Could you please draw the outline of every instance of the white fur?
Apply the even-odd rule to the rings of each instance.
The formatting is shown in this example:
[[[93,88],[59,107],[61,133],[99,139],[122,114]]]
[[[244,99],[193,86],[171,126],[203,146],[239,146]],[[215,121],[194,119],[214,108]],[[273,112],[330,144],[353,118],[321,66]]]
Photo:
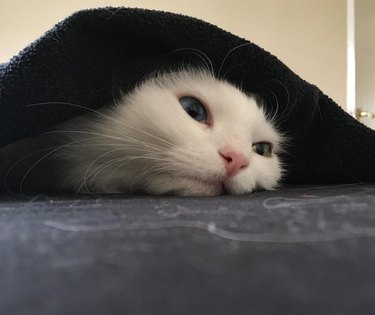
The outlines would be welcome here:
[[[86,118],[73,121],[63,126],[66,131],[84,130],[90,133],[101,134],[102,138],[86,141],[92,144],[82,150],[70,147],[60,151],[59,155],[66,159],[68,164],[64,185],[69,188],[108,193],[130,191],[140,191],[153,194],[173,193],[179,195],[214,195],[222,193],[222,185],[224,181],[226,191],[231,194],[238,194],[251,192],[256,188],[272,189],[277,183],[282,173],[280,163],[275,153],[272,157],[259,156],[252,149],[253,142],[266,141],[273,143],[276,153],[279,147],[280,137],[252,98],[248,97],[238,89],[224,81],[220,81],[202,71],[180,71],[176,73],[160,75],[153,79],[147,80],[128,96],[124,96],[116,105],[94,120]],[[203,101],[212,118],[211,126],[195,121],[185,112],[177,99],[185,95],[193,96]],[[250,165],[232,178],[226,178],[224,159],[218,153],[220,149],[229,147],[242,153],[250,160]],[[88,135],[71,133],[70,141],[79,141]]]
[[[225,191],[230,194],[250,193],[255,189],[271,189],[276,186],[282,174],[282,167],[278,157],[282,138],[253,98],[246,95],[237,88],[227,82],[216,79],[205,71],[181,71],[159,75],[145,81],[129,94],[122,97],[115,105],[96,114],[90,114],[73,119],[58,127],[59,132],[50,134],[59,139],[63,146],[53,154],[53,158],[63,162],[61,188],[82,192],[110,193],[127,192],[139,192],[153,194],[171,194],[188,196],[218,195]],[[208,110],[210,117],[210,124],[200,123],[189,116],[182,108],[178,99],[182,96],[193,96],[201,100]],[[249,159],[249,167],[240,170],[234,177],[227,177],[225,169],[225,161],[219,153],[223,148],[242,153]],[[260,156],[253,151],[252,144],[262,141],[270,142],[273,146],[273,153],[271,157]]]

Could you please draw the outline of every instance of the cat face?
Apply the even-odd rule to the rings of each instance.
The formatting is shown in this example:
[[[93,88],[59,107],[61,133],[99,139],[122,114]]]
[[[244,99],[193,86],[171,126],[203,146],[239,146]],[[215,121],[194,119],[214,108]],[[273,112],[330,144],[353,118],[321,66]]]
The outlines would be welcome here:
[[[229,83],[216,79],[207,72],[190,70],[159,75],[143,83],[94,120],[85,118],[75,124],[75,130],[79,124],[87,133],[102,135],[103,138],[89,140],[94,144],[87,147],[79,155],[70,147],[60,154],[71,163],[70,171],[66,172],[65,183],[75,183],[75,189],[109,193],[131,191],[155,194],[168,194],[197,196],[248,193],[256,189],[271,189],[276,186],[282,174],[282,168],[278,156],[280,150],[281,136],[267,119],[263,111],[254,100]],[[79,141],[76,133],[72,141]],[[71,123],[65,128],[72,129]]]

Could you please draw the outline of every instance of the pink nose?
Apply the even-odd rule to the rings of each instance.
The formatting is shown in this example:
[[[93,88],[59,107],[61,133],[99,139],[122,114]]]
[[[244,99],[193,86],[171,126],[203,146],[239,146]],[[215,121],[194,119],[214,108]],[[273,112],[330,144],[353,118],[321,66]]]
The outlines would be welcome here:
[[[231,177],[235,175],[242,169],[244,169],[248,167],[249,163],[248,157],[247,159],[244,154],[235,151],[227,150],[220,150],[219,153],[223,158],[224,159],[226,164],[225,165],[227,176]]]

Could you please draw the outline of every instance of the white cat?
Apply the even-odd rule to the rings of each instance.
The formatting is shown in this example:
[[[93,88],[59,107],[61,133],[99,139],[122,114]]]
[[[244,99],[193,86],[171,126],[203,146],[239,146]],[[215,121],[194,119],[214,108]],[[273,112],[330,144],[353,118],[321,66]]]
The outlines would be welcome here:
[[[48,189],[103,193],[138,192],[152,194],[170,194],[186,196],[203,196],[250,193],[256,189],[273,189],[278,183],[284,171],[278,155],[283,147],[283,138],[262,108],[253,98],[227,82],[216,78],[205,70],[181,70],[174,72],[155,75],[143,82],[130,93],[111,106],[100,111],[75,118],[57,127],[55,131],[10,145],[0,151],[0,173],[7,188],[24,190],[44,190]]]

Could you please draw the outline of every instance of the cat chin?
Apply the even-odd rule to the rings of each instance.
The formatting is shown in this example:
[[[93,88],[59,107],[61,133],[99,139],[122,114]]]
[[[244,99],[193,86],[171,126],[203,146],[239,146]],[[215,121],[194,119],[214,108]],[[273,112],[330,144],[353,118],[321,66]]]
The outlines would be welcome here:
[[[193,178],[185,177],[160,176],[154,178],[146,183],[144,183],[144,187],[140,187],[140,192],[149,194],[162,195],[187,196],[217,196],[223,194],[224,188],[221,182],[205,182],[201,180]]]
[[[233,180],[227,181],[206,182],[198,179],[186,177],[182,177],[171,180],[171,177],[167,180],[157,180],[152,183],[148,183],[141,192],[159,195],[191,196],[218,196],[227,194],[236,195],[250,193],[254,190],[253,187],[244,187],[235,183]]]

